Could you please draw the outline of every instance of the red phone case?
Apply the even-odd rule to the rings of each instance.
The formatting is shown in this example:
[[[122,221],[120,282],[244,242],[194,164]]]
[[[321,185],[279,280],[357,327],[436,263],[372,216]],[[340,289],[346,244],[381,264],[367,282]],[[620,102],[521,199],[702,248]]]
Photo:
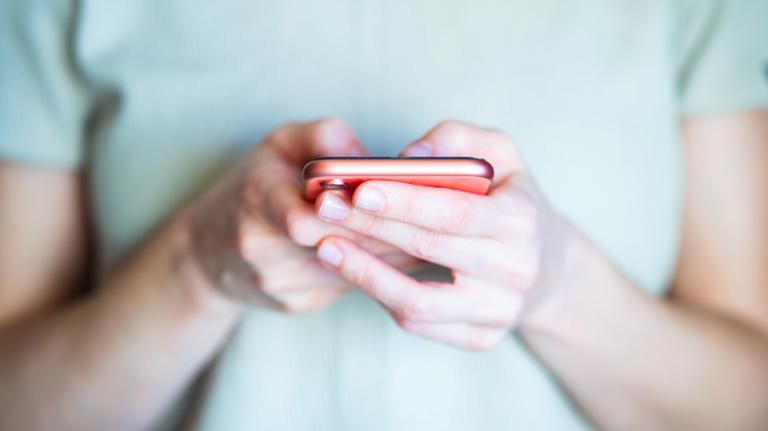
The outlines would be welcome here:
[[[486,160],[469,157],[391,158],[373,157],[342,157],[338,158],[320,158],[312,160],[305,165],[302,174],[302,185],[304,197],[313,202],[323,190],[353,190],[361,183],[370,180],[378,180],[395,181],[426,186],[448,188],[476,194],[487,194],[493,178],[493,168]]]

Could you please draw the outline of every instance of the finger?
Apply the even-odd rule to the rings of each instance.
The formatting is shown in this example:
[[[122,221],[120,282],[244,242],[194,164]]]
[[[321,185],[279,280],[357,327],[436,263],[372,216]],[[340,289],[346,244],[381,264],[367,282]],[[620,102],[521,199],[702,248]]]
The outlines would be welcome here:
[[[510,223],[520,225],[510,229],[511,233],[503,236],[503,241],[487,237],[460,236],[436,231],[398,221],[381,218],[350,208],[346,201],[332,194],[321,195],[316,204],[319,217],[341,225],[361,235],[388,243],[421,260],[436,263],[450,268],[461,274],[466,274],[488,280],[493,280],[503,286],[519,289],[529,285],[538,276],[539,266],[539,248],[536,241],[536,223],[526,219]],[[515,216],[505,216],[513,221]]]
[[[317,217],[312,204],[304,200],[300,195],[297,188],[285,186],[269,194],[269,204],[273,218],[284,231],[296,244],[307,247],[315,246],[319,240],[328,235],[340,235],[356,240],[363,240],[365,236],[335,224],[329,223]]]
[[[331,221],[356,232],[394,245],[407,253],[420,259],[446,266],[459,271],[482,271],[486,265],[480,258],[487,253],[501,252],[501,243],[490,238],[458,236],[435,231],[402,222],[381,218],[356,210],[351,209],[347,202],[332,194],[322,194],[316,202],[316,212],[320,218]]]
[[[282,292],[277,300],[279,305],[275,308],[283,312],[293,314],[305,314],[314,312],[323,309],[351,291],[348,289],[316,289],[293,290]]]
[[[313,157],[332,156],[355,156],[368,154],[347,124],[341,120],[330,118],[302,124],[290,124],[279,127],[264,140],[264,149],[253,153],[253,164],[248,177],[251,199],[263,199],[272,217],[297,244],[304,246],[313,246],[324,236],[332,234],[354,235],[349,232],[317,219],[311,205],[302,198],[299,181],[299,172],[305,162]]]
[[[350,208],[346,201],[332,194],[321,195],[316,202],[316,210],[319,217],[341,225],[366,237],[370,237],[390,244],[419,259],[448,267],[458,272],[481,276],[487,279],[495,280],[505,285],[517,285],[526,279],[527,270],[533,265],[528,262],[536,263],[536,250],[527,245],[526,238],[531,236],[521,230],[516,241],[512,236],[506,237],[504,242],[488,237],[478,237],[462,236],[435,231],[403,222],[381,218]]]
[[[289,277],[274,277],[274,273],[268,273],[261,271],[249,261],[242,259],[236,252],[219,252],[214,259],[209,259],[205,264],[213,265],[216,276],[212,281],[218,285],[220,289],[228,295],[242,302],[291,313],[305,313],[320,309],[347,293],[353,286],[333,272],[319,265],[316,260],[310,263],[316,267],[315,271],[305,269],[297,273],[293,272]],[[327,288],[321,289],[306,289],[293,288],[298,286],[322,283],[325,279]],[[312,279],[307,278],[307,273],[316,273],[322,271],[326,274],[319,274]]]
[[[350,127],[343,120],[336,118],[326,118],[306,123],[289,123],[277,128],[265,138],[263,144],[277,151],[282,157],[300,168],[308,161],[316,157],[343,156],[365,156],[369,154],[359,141]]]
[[[408,332],[431,340],[441,342],[462,349],[474,351],[489,351],[496,347],[505,337],[508,333],[508,328],[498,328],[460,323],[428,323],[404,319],[397,316],[393,315],[397,324],[403,329]]]
[[[520,309],[520,297],[510,290],[479,284],[466,286],[443,283],[422,283],[396,270],[349,241],[338,237],[329,237],[320,242],[317,253],[318,258],[328,266],[337,270],[346,278],[394,313],[408,320],[427,322],[457,322],[474,323],[492,326],[509,326],[516,319]]]
[[[483,128],[453,120],[448,120],[440,123],[415,142],[404,149],[400,155],[412,157],[457,157],[464,156],[484,158],[494,167],[494,182],[511,174],[527,172],[521,155],[513,141],[505,134],[497,130]]]
[[[251,267],[254,273],[258,275],[258,282],[253,286],[260,288],[266,295],[279,300],[286,293],[294,293],[300,291],[321,289],[326,290],[347,290],[355,287],[338,273],[323,266],[317,261],[314,250],[295,246],[291,241],[284,237],[264,240],[260,247],[269,249],[268,253],[260,252],[258,257],[248,250],[244,250],[242,257]],[[419,261],[412,257],[395,249],[377,255],[382,261],[391,266],[407,271],[419,267]]]
[[[515,211],[514,202],[505,202],[504,207],[500,206],[494,197],[481,196],[454,190],[421,186],[389,181],[367,181],[358,187],[353,196],[352,201],[357,209],[376,216],[411,224],[439,232],[468,236],[481,236],[496,237],[504,235],[523,220],[518,220],[518,215],[527,216],[527,212]],[[526,210],[520,202],[521,209]]]
[[[259,220],[260,211],[255,211],[242,217],[239,225],[238,239],[241,251],[249,256],[252,262],[272,262],[276,259],[282,259],[277,251],[295,244],[307,247],[315,246],[320,239],[329,235],[343,236],[357,242],[364,248],[394,266],[402,270],[413,270],[423,266],[423,261],[409,255],[396,247],[337,225],[320,220],[314,212],[312,205],[301,199],[290,188],[281,193],[279,187],[291,187],[287,182],[275,182],[277,193],[271,194],[277,201],[271,204],[270,217],[275,224]],[[343,193],[339,191],[333,193]]]
[[[246,202],[245,208],[251,210],[251,218],[257,218],[261,216],[265,207],[268,218],[297,244],[305,247],[314,246],[323,237],[331,234],[347,236],[357,240],[362,239],[362,236],[337,225],[330,224],[318,218],[314,211],[313,205],[302,198],[297,180],[299,171],[290,169],[283,160],[266,152],[253,169],[252,173],[245,179],[246,183],[244,187],[243,198]]]
[[[268,273],[271,277],[266,277],[277,280],[286,279],[281,275],[274,272],[280,270],[287,276],[308,275],[304,281],[287,283],[288,285],[311,286],[333,286],[339,283],[340,275],[317,264],[314,251],[307,248],[297,247],[295,243],[269,224],[248,220],[238,225],[238,256],[245,260],[257,273],[262,274]],[[407,272],[423,267],[426,263],[422,260],[416,258],[391,245],[369,237],[356,241],[360,246],[389,265],[402,271]],[[318,275],[309,270],[312,263],[323,272]],[[325,279],[327,274],[332,275],[336,279]],[[345,279],[343,285],[348,283]]]
[[[248,272],[254,275],[254,283],[247,288],[249,302],[290,313],[305,313],[314,311],[324,307],[350,291],[354,286],[336,272],[329,270],[318,263],[314,256],[314,252],[305,248],[298,247],[287,238],[273,231],[269,232],[262,228],[258,233],[256,228],[252,228],[251,234],[260,234],[248,236],[249,240],[241,245],[240,255],[248,267]]]
[[[423,267],[429,264],[425,261],[417,258],[406,253],[398,248],[384,242],[371,238],[360,241],[355,241],[360,247],[377,257],[390,266],[404,273],[408,273]]]

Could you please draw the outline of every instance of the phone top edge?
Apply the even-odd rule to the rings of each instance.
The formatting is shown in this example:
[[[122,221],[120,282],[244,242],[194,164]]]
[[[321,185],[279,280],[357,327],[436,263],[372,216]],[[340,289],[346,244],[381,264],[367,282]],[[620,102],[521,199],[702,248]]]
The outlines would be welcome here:
[[[315,161],[328,160],[433,160],[437,159],[442,160],[471,160],[486,161],[485,159],[474,157],[465,156],[457,157],[442,156],[428,157],[373,157],[360,156],[356,157],[321,157],[312,159],[308,163]]]
[[[316,177],[375,176],[379,177],[386,176],[450,176],[459,177],[463,176],[484,177],[492,181],[494,174],[493,166],[484,159],[471,157],[331,157],[312,159],[304,167],[302,171],[302,179],[306,181]]]

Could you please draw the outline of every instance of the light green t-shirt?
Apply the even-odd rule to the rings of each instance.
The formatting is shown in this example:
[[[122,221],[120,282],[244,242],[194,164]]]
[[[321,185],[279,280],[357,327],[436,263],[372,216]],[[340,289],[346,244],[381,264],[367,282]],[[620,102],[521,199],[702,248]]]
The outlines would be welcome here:
[[[681,185],[680,141],[676,130],[680,115],[768,107],[768,1],[540,1],[480,0],[473,2],[344,0],[315,2],[226,0],[209,2],[131,0],[89,1],[6,0],[0,4],[0,158],[84,169],[90,174],[102,274],[108,274],[120,258],[141,245],[151,230],[271,129],[284,122],[334,115],[346,119],[374,154],[391,156],[442,119],[455,118],[504,130],[514,136],[551,203],[586,234],[634,281],[656,295],[664,292],[676,259]],[[463,352],[404,333],[372,300],[357,292],[315,315],[298,317],[256,308],[248,312],[208,374],[167,422],[182,418],[186,427],[203,430],[464,430],[473,429],[567,430],[590,428],[546,370],[513,334],[491,353]]]

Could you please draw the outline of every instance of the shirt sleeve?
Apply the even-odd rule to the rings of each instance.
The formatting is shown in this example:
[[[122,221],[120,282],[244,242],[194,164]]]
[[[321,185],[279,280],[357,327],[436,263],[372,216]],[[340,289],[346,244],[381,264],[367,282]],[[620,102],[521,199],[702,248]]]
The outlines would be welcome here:
[[[0,3],[0,158],[17,161],[71,168],[77,168],[83,158],[83,127],[87,113],[88,97],[75,67],[74,57],[70,51],[73,45],[73,26],[76,10],[71,0],[5,0]]]
[[[674,33],[673,51],[676,58],[676,82],[680,113],[686,115],[761,108],[768,108],[768,0],[694,0],[689,2],[676,1],[676,27]]]

